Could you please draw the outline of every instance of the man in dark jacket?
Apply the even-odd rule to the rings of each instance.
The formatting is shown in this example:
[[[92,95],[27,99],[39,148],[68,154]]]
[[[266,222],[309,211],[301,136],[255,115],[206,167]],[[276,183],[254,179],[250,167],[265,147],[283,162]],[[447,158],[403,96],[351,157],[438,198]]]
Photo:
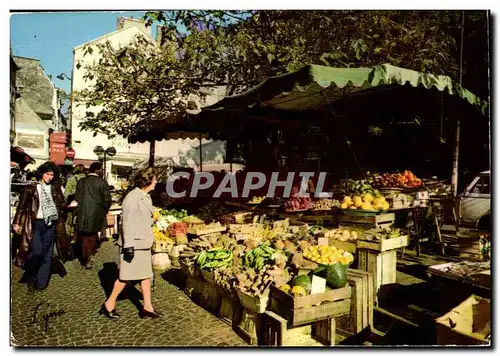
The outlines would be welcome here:
[[[95,254],[97,249],[98,237],[98,233],[103,228],[107,213],[111,205],[111,197],[108,183],[102,178],[103,172],[103,165],[99,162],[95,162],[90,165],[88,176],[79,180],[77,184],[75,199],[78,204],[76,212],[77,218],[77,232],[81,245],[81,252],[80,261],[87,269],[91,269],[93,264]]]

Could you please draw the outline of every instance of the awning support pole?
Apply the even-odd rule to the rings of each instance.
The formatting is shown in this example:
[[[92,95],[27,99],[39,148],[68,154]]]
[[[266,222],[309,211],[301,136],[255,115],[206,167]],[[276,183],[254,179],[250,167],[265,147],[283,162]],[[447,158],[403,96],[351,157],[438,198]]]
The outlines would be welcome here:
[[[455,147],[453,157],[453,162],[452,179],[451,181],[453,189],[453,196],[457,198],[458,188],[458,176],[459,156],[460,134],[460,118],[457,118],[456,125]],[[460,74],[459,72],[460,85],[462,85],[463,73],[463,54],[464,32],[464,26],[465,18],[464,11],[462,11],[461,36],[459,65],[460,63]]]
[[[199,163],[200,167],[200,172],[202,172],[203,171],[202,166],[202,138],[200,134],[199,138],[200,146],[199,144],[199,149],[200,161]]]
[[[153,167],[154,166],[155,154],[155,146],[156,140],[154,140],[150,142],[149,159],[149,167]]]

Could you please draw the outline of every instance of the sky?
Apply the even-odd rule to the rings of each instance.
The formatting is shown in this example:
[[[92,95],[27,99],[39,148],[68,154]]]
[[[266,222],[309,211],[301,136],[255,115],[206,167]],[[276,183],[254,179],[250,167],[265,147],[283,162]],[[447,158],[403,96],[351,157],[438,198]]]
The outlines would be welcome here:
[[[61,80],[55,77],[61,73],[65,73],[70,79],[73,66],[73,48],[116,30],[118,17],[132,17],[139,20],[145,12],[128,11],[122,12],[115,11],[113,12],[79,12],[31,13],[12,13],[10,19],[10,43],[12,55],[39,59],[47,75],[52,75],[52,80],[56,86],[64,89],[69,94],[71,90],[70,80]],[[153,24],[153,39],[157,33]]]

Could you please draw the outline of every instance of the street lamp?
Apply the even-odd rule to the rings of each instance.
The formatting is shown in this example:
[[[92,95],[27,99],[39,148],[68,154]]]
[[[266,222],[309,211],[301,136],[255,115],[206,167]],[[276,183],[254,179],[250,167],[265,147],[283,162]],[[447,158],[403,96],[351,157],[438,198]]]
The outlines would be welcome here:
[[[109,147],[105,149],[101,146],[99,145],[94,147],[93,152],[98,156],[99,160],[103,159],[103,169],[104,179],[106,179],[106,160],[107,156],[112,157],[116,155],[116,149],[113,147]]]
[[[64,73],[61,73],[55,77],[60,80],[64,80],[65,78],[71,81],[71,79],[68,75]]]

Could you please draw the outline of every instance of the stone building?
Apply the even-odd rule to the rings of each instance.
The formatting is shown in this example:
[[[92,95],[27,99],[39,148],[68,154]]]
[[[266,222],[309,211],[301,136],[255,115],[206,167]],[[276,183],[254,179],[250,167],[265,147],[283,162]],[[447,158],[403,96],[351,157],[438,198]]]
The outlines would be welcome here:
[[[28,154],[36,160],[38,165],[49,159],[49,130],[59,131],[63,128],[58,110],[57,90],[37,59],[17,56],[13,56],[13,61],[17,68],[15,79],[18,93],[18,97],[14,104],[14,110],[15,122],[13,126],[15,133],[15,145],[19,146]]]

